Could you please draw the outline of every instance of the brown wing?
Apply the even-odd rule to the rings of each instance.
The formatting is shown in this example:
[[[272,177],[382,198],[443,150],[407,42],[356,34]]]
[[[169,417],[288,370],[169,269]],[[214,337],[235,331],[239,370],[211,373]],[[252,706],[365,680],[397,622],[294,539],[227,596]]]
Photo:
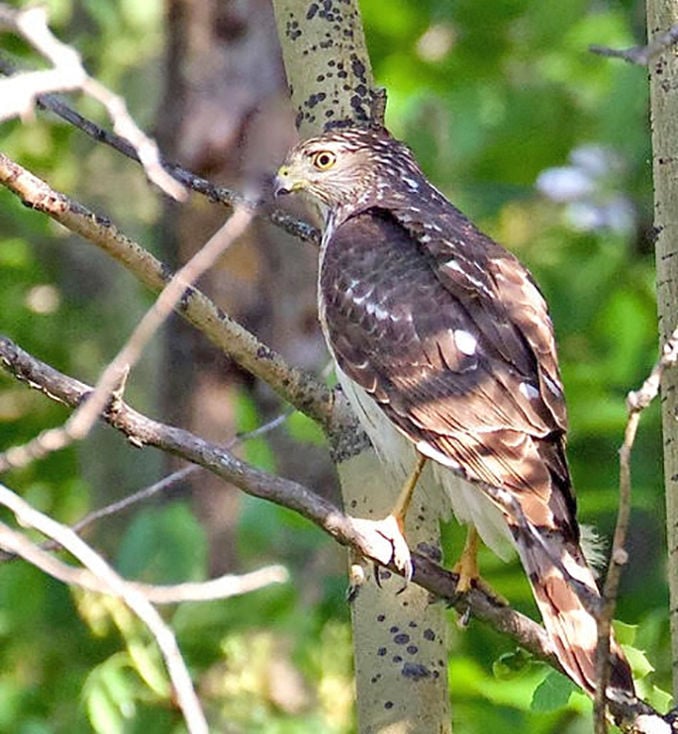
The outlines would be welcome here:
[[[482,235],[450,206],[451,212],[429,218],[425,223],[413,221],[411,212],[371,210],[350,218],[335,231],[324,253],[320,278],[325,327],[332,351],[341,369],[376,400],[388,417],[423,452],[454,463],[469,479],[509,490],[520,511],[503,508],[546,626],[563,667],[590,695],[595,691],[597,624],[581,596],[598,597],[596,583],[579,547],[574,498],[564,452],[566,416],[551,325],[543,298],[526,270],[511,255]],[[612,639],[612,686],[631,696],[635,695],[630,668],[616,642]]]
[[[575,510],[563,448],[566,420],[550,325],[543,299],[524,268],[513,257],[472,228],[459,232],[459,247],[447,239],[447,250],[428,247],[434,240],[431,227],[418,240],[389,213],[373,209],[348,220],[336,230],[325,252],[321,273],[321,286],[330,345],[341,368],[377,401],[390,419],[415,443],[424,443],[459,465],[470,479],[540,496],[532,521],[537,525],[551,525],[554,518],[545,516],[554,483],[560,489],[557,516],[569,526]],[[524,327],[517,316],[516,290],[531,313],[543,316],[538,328],[531,317]],[[447,221],[436,225],[454,234]]]

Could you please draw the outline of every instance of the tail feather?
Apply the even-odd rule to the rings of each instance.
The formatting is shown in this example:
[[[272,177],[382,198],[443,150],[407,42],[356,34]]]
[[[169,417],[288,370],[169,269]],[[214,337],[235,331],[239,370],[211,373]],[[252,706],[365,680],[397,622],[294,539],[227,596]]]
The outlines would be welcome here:
[[[547,534],[540,534],[541,545],[523,528],[513,527],[514,535],[521,560],[526,571],[539,609],[558,658],[566,672],[587,692],[593,696],[596,686],[596,665],[597,623],[576,589],[577,584],[593,598],[600,597],[593,573],[586,561],[579,544],[551,531]],[[623,692],[626,696],[636,696],[630,667],[619,645],[612,635],[610,646],[611,668],[610,688]]]

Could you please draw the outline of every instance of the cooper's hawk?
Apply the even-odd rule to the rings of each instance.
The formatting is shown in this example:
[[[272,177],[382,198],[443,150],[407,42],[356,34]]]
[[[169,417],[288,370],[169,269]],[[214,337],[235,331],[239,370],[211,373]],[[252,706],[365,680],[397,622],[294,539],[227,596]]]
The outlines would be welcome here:
[[[526,571],[546,627],[563,668],[589,694],[595,690],[596,623],[586,602],[598,598],[597,584],[580,548],[575,499],[565,454],[567,418],[551,322],[544,299],[530,274],[515,257],[482,233],[428,182],[408,148],[381,130],[340,129],[303,142],[291,150],[277,175],[276,193],[303,190],[319,201],[326,215],[320,257],[319,302],[321,324],[342,385],[381,459],[409,473],[425,457],[434,467],[433,477],[448,491],[456,518],[475,527],[487,545],[505,558],[507,543],[516,548]],[[612,640],[611,694],[635,695],[630,668],[619,646]],[[452,482],[452,473],[462,474],[471,484]]]

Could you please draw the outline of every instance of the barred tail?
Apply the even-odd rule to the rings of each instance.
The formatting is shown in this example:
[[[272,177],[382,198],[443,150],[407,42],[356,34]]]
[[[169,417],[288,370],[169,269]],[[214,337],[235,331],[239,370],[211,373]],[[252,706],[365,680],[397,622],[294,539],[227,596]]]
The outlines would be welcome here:
[[[580,595],[587,590],[594,597],[600,596],[593,574],[578,543],[569,540],[555,530],[550,529],[544,532],[535,528],[534,533],[539,532],[539,540],[522,528],[513,526],[513,530],[520,557],[527,574],[546,629],[560,663],[572,679],[588,694],[593,695],[596,687],[596,666],[597,622],[582,601]],[[626,696],[635,697],[635,689],[629,664],[616,640],[612,637],[610,646],[611,666],[610,689],[615,689]],[[576,581],[585,589],[578,592],[576,588]]]

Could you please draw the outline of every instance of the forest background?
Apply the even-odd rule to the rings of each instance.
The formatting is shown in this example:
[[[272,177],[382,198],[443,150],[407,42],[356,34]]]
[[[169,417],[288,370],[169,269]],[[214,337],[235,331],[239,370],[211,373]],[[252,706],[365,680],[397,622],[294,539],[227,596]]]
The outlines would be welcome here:
[[[387,126],[411,145],[427,174],[461,209],[529,266],[547,296],[555,325],[571,421],[570,456],[582,520],[609,536],[617,508],[617,454],[626,420],[625,395],[645,378],[657,354],[652,218],[652,193],[646,69],[589,54],[590,43],[622,48],[645,42],[643,3],[589,2],[398,0],[362,0],[361,10],[376,80],[388,90]],[[353,732],[354,726],[349,613],[345,598],[345,551],[293,512],[250,498],[204,475],[148,503],[98,522],[86,535],[125,576],[159,584],[195,580],[280,562],[289,569],[290,581],[233,599],[180,605],[163,612],[175,631],[214,727],[224,732]],[[241,189],[264,184],[295,137],[270,7],[264,0],[215,3],[56,0],[47,3],[54,32],[81,52],[90,72],[126,99],[137,121],[157,135],[167,155],[209,178]],[[59,732],[181,732],[180,718],[167,701],[161,661],[135,621],[111,600],[70,590],[23,562],[0,564],[0,731],[36,734]],[[0,190],[0,330],[28,351],[82,381],[93,382],[151,302],[151,296],[115,263]],[[223,210],[200,199],[182,207],[169,204],[148,185],[138,167],[50,115],[1,125],[1,149],[56,187],[100,212],[171,265],[185,261],[225,217]],[[282,352],[290,362],[320,374],[327,361],[315,320],[314,249],[258,222],[200,284],[218,304]],[[278,416],[286,407],[179,321],[172,322],[146,353],[127,389],[126,400],[146,413],[222,442]],[[555,681],[544,665],[519,659],[510,642],[476,621],[460,630],[449,612],[453,635],[449,669],[456,731],[590,732],[590,704]],[[639,651],[635,667],[645,673],[645,692],[661,707],[671,687],[659,414],[654,405],[644,417],[634,453],[633,516],[617,617],[629,626],[621,634]],[[67,523],[160,479],[173,466],[160,453],[138,452],[110,429],[99,428],[90,439],[5,476],[3,480],[44,511]],[[262,467],[296,479],[336,500],[333,470],[319,432],[309,420],[296,413],[270,434],[242,442],[241,455]],[[66,417],[65,410],[0,372],[0,450],[23,442]],[[517,609],[536,615],[521,569],[483,554],[482,573]],[[455,559],[464,534],[453,524],[445,528],[446,556]],[[2,35],[1,46],[31,64],[31,55],[12,35]],[[93,102],[81,100],[77,109],[104,124],[105,118]]]

